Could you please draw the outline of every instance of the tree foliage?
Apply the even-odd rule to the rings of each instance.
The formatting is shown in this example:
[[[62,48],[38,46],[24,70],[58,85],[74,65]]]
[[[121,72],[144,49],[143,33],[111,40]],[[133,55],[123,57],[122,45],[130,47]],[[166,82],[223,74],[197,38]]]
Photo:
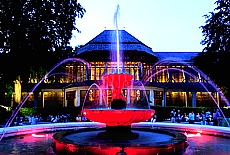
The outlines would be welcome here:
[[[202,51],[207,52],[230,52],[230,0],[218,0],[214,3],[218,6],[214,9],[214,11],[209,13],[209,14],[204,15],[205,19],[206,19],[206,23],[205,25],[200,27],[202,29],[203,37],[204,37],[202,41],[201,40],[201,44],[205,46],[204,50]]]
[[[226,95],[230,96],[230,84],[228,72],[229,72],[226,67],[230,67],[230,0],[218,0],[216,2],[215,1],[216,7],[213,11],[208,14],[204,15],[204,16],[206,20],[205,25],[200,27],[202,31],[203,37],[201,43],[204,47],[203,51],[196,57],[194,59],[194,64],[204,71],[207,74],[214,80],[219,87],[224,87],[225,89]]]
[[[48,69],[56,63],[60,58],[55,52],[58,50],[68,48],[68,43],[71,38],[73,30],[77,30],[76,18],[82,18],[86,10],[75,0],[66,0],[62,1],[54,0],[4,0],[0,2],[0,51],[2,52],[0,55],[0,65],[5,67],[1,67],[1,72],[7,74],[8,79],[12,80],[20,74],[27,77],[31,67],[35,69],[43,68]]]

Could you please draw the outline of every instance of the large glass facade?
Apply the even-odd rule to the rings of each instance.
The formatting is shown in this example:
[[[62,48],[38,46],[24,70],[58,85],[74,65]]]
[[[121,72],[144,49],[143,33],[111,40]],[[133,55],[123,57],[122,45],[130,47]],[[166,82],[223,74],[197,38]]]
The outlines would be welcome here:
[[[140,80],[144,79],[149,81],[152,82],[152,81],[159,82],[198,82],[205,81],[201,77],[192,66],[174,65],[165,65],[155,66],[154,69],[152,64],[145,63],[141,63],[141,66],[139,62],[123,62],[125,63],[121,63],[119,70],[122,73],[126,73],[130,74],[134,76],[134,80]],[[103,75],[107,74],[108,73],[113,73],[117,72],[117,67],[116,62],[91,62],[91,66],[88,70],[88,74],[86,65],[82,64],[81,64],[77,66],[66,66],[66,71],[68,76],[67,76],[61,80],[64,82],[70,83],[73,82],[79,82],[83,81],[87,79],[87,75],[89,75],[89,80],[101,80]]]
[[[68,65],[65,67],[66,71],[66,75],[61,78],[61,81],[64,83],[69,83],[78,82],[85,81],[87,79],[86,75],[87,77],[86,71],[87,73],[87,68],[85,64],[80,64],[74,65],[70,64],[72,65]]]
[[[133,75],[135,81],[142,80],[146,80],[150,82],[164,83],[167,82],[177,83],[192,82],[206,82],[193,66],[190,65],[186,66],[182,64],[162,64],[154,66],[152,63],[128,62],[121,62],[119,70],[120,73],[127,73]],[[80,63],[76,63],[68,64],[64,67],[65,69],[66,75],[60,77],[59,80],[60,83],[69,83],[82,82],[88,80],[101,80],[105,74],[113,73],[117,73],[117,66],[116,62],[103,62],[100,61],[96,62],[90,62],[90,68],[87,67],[86,64]],[[192,106],[192,92],[166,92],[166,106]],[[87,90],[82,90],[80,95],[81,97],[80,101],[82,105],[85,99],[88,103],[91,102],[95,104],[99,104],[100,100],[100,91],[96,89],[93,89],[88,92],[86,99],[85,97]],[[214,102],[210,96],[208,92],[197,92],[196,95],[196,106],[204,106],[211,105],[213,106]],[[56,100],[59,105],[63,104],[63,92],[44,92],[45,98],[45,103],[51,104],[52,102],[56,102]],[[135,89],[130,91],[130,103],[133,103],[139,100],[143,95],[143,91]],[[154,105],[162,106],[163,91],[154,91]],[[75,91],[73,92],[67,92],[67,105],[72,106],[76,105]],[[103,104],[110,104],[112,100],[112,91],[110,89],[106,91],[103,91],[103,96],[107,96],[103,100]],[[47,79],[43,82],[50,83],[57,82],[55,78],[51,79],[53,80]],[[30,80],[30,83],[36,83],[40,80],[35,78],[35,79]],[[28,104],[33,101],[33,95],[27,100]],[[127,97],[127,90],[124,90],[123,93],[126,99]],[[217,98],[214,92],[213,94],[214,98]],[[149,93],[147,93],[149,99]]]
[[[183,66],[177,65],[173,65],[171,66],[156,66],[155,70],[155,81],[158,82],[192,82],[197,82],[200,77],[201,76],[197,73],[192,73],[195,72],[192,68],[192,66],[188,67],[181,65]],[[200,80],[201,82],[201,79]]]
[[[155,80],[153,81],[158,82],[168,82],[169,78],[168,71],[166,66],[156,66],[155,70],[156,70],[154,74],[155,74],[154,78]]]
[[[91,62],[90,76],[90,80],[101,80],[103,75],[111,73],[116,73],[117,71],[117,67],[116,62]],[[122,73],[128,73],[132,75],[133,75],[135,80],[139,80],[140,79],[139,74],[138,62],[126,62],[123,64],[122,62],[120,65],[119,72]]]
[[[204,82],[204,79],[202,79],[200,74],[196,72],[195,68],[193,66],[173,65],[161,65],[155,66],[153,69],[153,64],[144,63],[136,62],[125,62],[120,64],[119,72],[122,73],[126,73],[130,74],[134,76],[134,80],[141,80],[143,79],[152,82],[152,81],[159,82]],[[66,75],[61,77],[59,81],[61,83],[68,83],[81,82],[87,80],[101,80],[103,75],[107,74],[108,73],[113,73],[117,72],[117,67],[116,62],[92,62],[90,63],[91,67],[87,69],[87,65],[78,63],[74,65],[70,64],[65,66]],[[30,83],[37,83],[40,79],[36,78],[34,79],[30,79]],[[50,83],[55,82],[55,78],[54,80],[49,80],[47,79],[43,82],[48,83]]]

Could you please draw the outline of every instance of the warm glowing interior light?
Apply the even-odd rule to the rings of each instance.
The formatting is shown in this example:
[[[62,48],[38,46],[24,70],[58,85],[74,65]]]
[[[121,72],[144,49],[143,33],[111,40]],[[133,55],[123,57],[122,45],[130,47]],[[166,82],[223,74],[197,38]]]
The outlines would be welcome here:
[[[16,103],[20,103],[21,99],[21,82],[18,80],[16,80],[15,83],[15,91],[14,89],[15,95],[15,101]]]

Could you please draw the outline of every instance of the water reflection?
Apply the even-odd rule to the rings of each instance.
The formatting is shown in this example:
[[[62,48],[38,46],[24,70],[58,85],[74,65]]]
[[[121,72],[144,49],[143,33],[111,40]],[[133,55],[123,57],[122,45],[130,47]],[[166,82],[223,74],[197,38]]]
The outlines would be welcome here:
[[[45,155],[46,150],[52,142],[52,137],[54,133],[43,133],[44,136],[35,137],[31,135],[20,136],[12,138],[7,138],[3,139],[0,143],[0,155],[20,155],[18,154],[27,155]]]
[[[229,138],[225,138],[212,136],[206,135],[203,135],[199,136],[192,136],[188,137],[188,140],[189,146],[187,149],[185,154],[183,155],[207,155],[205,154],[212,155],[225,155],[229,154],[230,150],[229,146],[230,140]]]

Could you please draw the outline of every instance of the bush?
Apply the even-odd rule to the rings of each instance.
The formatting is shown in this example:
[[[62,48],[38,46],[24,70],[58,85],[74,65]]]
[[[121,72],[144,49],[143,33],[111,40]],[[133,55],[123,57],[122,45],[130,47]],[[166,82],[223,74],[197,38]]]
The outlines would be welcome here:
[[[22,108],[21,107],[20,112],[22,115],[23,116],[28,116],[32,114],[32,115],[36,114],[37,110],[34,108]]]

